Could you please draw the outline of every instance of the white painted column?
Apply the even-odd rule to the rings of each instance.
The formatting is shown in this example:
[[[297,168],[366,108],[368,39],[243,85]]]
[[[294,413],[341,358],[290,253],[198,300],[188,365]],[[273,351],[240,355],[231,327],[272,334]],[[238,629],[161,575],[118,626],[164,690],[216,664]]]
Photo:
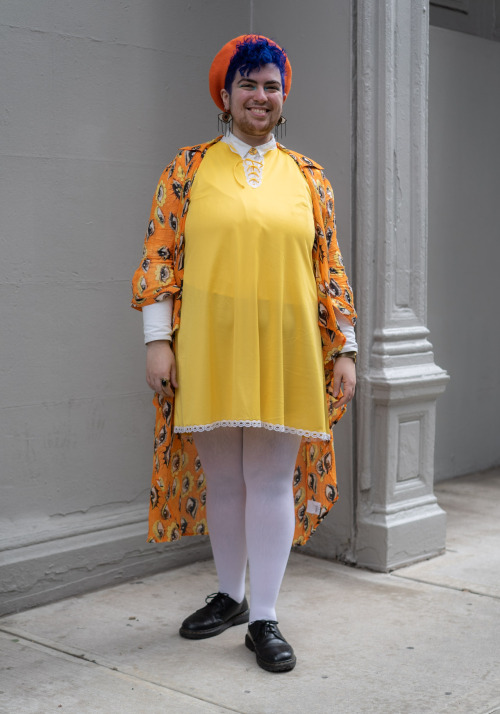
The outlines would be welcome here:
[[[355,557],[357,564],[379,570],[386,570],[440,553],[445,545],[446,515],[437,504],[433,491],[433,468],[436,398],[444,389],[449,376],[435,364],[426,322],[427,174],[428,0],[358,0],[356,28],[357,49],[356,124],[357,128],[356,165],[356,221],[355,232],[357,303],[360,319],[358,334],[360,343],[358,405],[358,494]]]

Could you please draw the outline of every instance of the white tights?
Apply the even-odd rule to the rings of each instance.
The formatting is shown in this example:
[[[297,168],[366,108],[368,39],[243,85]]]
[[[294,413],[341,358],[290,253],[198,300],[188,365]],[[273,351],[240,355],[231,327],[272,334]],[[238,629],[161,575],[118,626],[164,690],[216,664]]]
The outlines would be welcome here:
[[[240,603],[245,595],[245,574],[248,557],[250,578],[250,622],[257,620],[277,620],[275,606],[292,544],[295,524],[292,478],[301,436],[252,427],[223,427],[193,435],[207,481],[207,522],[219,583],[219,590]]]

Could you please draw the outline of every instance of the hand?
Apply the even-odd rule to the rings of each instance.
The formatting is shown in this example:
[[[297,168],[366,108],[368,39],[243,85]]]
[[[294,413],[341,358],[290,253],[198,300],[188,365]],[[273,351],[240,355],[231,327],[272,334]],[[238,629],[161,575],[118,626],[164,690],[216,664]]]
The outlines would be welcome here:
[[[177,388],[178,386],[176,372],[175,356],[171,348],[169,340],[158,340],[147,343],[146,374],[146,379],[149,386],[160,395],[164,395],[170,398],[174,396],[172,387]],[[165,388],[162,384],[162,378],[171,381]]]
[[[336,409],[341,407],[351,401],[354,396],[356,381],[356,369],[354,361],[349,357],[340,355],[337,358],[334,365],[333,392],[333,396],[337,398],[342,385],[343,396],[335,404]]]

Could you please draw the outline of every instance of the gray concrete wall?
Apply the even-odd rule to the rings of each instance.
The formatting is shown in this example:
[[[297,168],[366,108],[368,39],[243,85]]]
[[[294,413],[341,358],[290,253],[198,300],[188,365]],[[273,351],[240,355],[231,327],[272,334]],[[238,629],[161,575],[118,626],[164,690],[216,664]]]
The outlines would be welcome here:
[[[1,246],[0,465],[2,486],[0,512],[0,609],[17,609],[208,553],[201,539],[186,540],[181,547],[154,547],[145,543],[153,422],[151,394],[145,382],[140,315],[129,308],[131,273],[139,260],[146,220],[158,175],[180,145],[211,138],[217,131],[216,111],[208,93],[207,72],[212,57],[227,38],[249,31],[250,2],[146,0],[140,3],[111,0],[105,3],[51,0],[0,0],[0,80],[2,91],[0,118]]]
[[[472,36],[431,27],[430,38],[429,157],[429,326],[437,363],[449,372],[451,379],[444,395],[439,398],[435,452],[436,479],[440,480],[492,467],[500,463],[500,442],[498,436],[500,389],[498,314],[498,267],[500,263],[500,233],[498,217],[498,204],[500,192],[500,134],[497,126],[500,113],[500,44]]]

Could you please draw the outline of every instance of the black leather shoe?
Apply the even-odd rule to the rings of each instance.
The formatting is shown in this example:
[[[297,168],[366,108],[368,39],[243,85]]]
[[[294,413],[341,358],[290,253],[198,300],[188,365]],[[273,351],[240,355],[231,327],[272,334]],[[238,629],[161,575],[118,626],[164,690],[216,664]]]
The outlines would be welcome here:
[[[179,631],[180,636],[190,639],[202,639],[215,636],[232,626],[248,622],[249,616],[249,610],[246,598],[239,604],[226,594],[218,592],[206,597],[207,605],[195,612],[184,620]]]
[[[283,672],[292,670],[295,666],[296,660],[293,649],[284,638],[277,626],[277,621],[257,620],[249,625],[245,640],[245,644],[250,650],[255,652],[258,665],[264,669],[271,672]]]

